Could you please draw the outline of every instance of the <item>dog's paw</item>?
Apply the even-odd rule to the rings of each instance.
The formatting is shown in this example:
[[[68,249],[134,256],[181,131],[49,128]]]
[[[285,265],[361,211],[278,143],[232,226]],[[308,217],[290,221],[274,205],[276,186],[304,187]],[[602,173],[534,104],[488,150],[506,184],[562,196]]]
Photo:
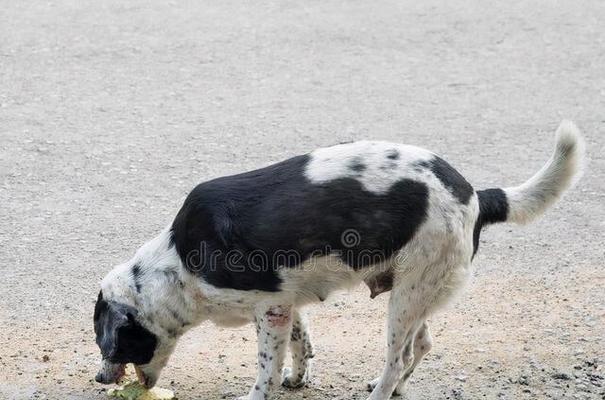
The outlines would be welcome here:
[[[374,379],[367,384],[367,391],[372,392],[380,382],[380,377],[378,377]],[[398,386],[394,391],[393,390],[392,396],[401,396],[402,394]]]
[[[301,373],[294,375],[292,369],[285,367],[283,371],[282,385],[287,388],[293,389],[297,389],[305,386],[307,382],[307,373]]]

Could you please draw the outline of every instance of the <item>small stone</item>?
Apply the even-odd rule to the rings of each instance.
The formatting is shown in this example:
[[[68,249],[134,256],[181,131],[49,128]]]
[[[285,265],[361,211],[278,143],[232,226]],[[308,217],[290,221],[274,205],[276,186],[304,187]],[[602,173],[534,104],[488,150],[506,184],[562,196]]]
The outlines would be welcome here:
[[[562,372],[551,374],[552,378],[559,380],[571,380],[571,376],[569,374]]]
[[[467,378],[467,376],[463,375],[458,375],[460,376],[456,376],[455,379],[461,382],[466,382]]]

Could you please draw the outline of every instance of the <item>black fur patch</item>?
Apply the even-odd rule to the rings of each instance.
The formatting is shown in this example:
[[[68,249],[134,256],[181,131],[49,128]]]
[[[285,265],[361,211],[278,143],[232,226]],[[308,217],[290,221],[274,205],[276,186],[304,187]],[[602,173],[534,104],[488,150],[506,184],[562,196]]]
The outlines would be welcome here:
[[[132,363],[139,365],[150,363],[157,345],[157,337],[138,322],[136,318],[137,310],[130,306],[123,304],[105,300],[100,292],[95,306],[94,317],[94,329],[96,336],[96,342],[100,349],[103,357],[113,363],[120,364]]]
[[[456,199],[462,204],[467,205],[474,191],[471,185],[467,182],[463,176],[448,163],[440,157],[435,156],[433,159],[428,162],[421,162],[417,164],[420,165],[431,170],[433,173]]]
[[[174,237],[173,233],[171,230],[169,233],[168,249],[173,248],[171,247],[175,246]]]
[[[132,273],[137,293],[140,293],[142,288],[140,282],[141,270],[139,265],[135,264],[132,268]]]
[[[403,179],[395,183],[387,193],[379,195],[365,190],[356,179],[343,178],[320,184],[312,184],[303,175],[310,156],[303,155],[261,169],[238,175],[220,178],[198,185],[189,195],[174,221],[172,227],[176,249],[187,268],[214,286],[242,290],[279,291],[280,282],[277,269],[295,267],[310,257],[331,254],[338,255],[353,268],[358,269],[386,259],[409,241],[426,218],[428,203],[428,189],[424,183]],[[350,241],[345,240],[345,233],[351,233]]]
[[[351,160],[351,161],[349,165],[349,168],[354,171],[360,173],[358,172],[363,172],[367,167],[362,161],[360,158],[356,157]]]
[[[392,150],[388,150],[386,154],[387,154],[387,158],[393,160],[397,160],[400,158],[400,154],[398,150],[396,149],[390,149]]]
[[[500,222],[504,222],[508,219],[509,207],[505,192],[502,189],[496,188],[494,189],[479,190],[477,193],[479,204],[479,215],[474,227],[473,242],[474,247],[473,256],[475,255],[478,249],[481,229],[485,225]]]

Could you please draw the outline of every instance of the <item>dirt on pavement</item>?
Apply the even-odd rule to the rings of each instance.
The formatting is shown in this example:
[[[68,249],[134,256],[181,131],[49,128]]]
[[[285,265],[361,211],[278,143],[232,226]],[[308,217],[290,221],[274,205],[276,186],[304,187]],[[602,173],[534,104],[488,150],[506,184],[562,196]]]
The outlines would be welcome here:
[[[586,134],[589,164],[582,182],[538,222],[526,227],[496,225],[483,234],[472,281],[455,303],[431,319],[435,348],[413,375],[410,399],[605,399],[605,113],[605,6],[602,1],[349,1],[119,1],[3,2],[0,8],[0,259],[0,399],[105,399],[104,388],[92,380],[100,359],[92,330],[92,312],[101,277],[169,223],[189,190],[200,181],[265,165],[321,146],[358,139],[380,139],[419,145],[441,154],[478,188],[519,184],[536,171],[549,156],[558,122],[572,118]],[[366,383],[378,374],[384,360],[385,294],[372,301],[365,286],[309,308],[316,353],[310,385],[299,391],[281,390],[278,399],[364,399]],[[182,340],[158,384],[174,389],[180,399],[232,399],[246,393],[256,374],[254,328],[222,329],[206,324],[190,331]]]

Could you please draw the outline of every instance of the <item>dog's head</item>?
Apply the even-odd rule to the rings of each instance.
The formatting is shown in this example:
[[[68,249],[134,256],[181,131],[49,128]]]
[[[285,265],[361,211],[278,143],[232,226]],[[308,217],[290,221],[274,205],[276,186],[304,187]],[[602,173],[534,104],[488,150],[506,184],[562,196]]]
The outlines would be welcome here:
[[[157,381],[159,374],[156,350],[158,350],[159,343],[156,335],[142,325],[138,318],[138,312],[136,308],[104,297],[101,290],[97,300],[94,313],[94,329],[96,336],[96,342],[100,349],[102,356],[102,363],[101,368],[95,378],[97,382],[105,384],[115,383],[125,374],[125,364],[133,363],[141,381],[146,387],[152,387]]]
[[[171,235],[169,230],[165,230],[157,237],[143,245],[132,259],[113,268],[102,281],[94,313],[94,329],[96,336],[96,342],[102,354],[102,366],[96,377],[96,381],[104,384],[115,383],[124,375],[125,364],[133,363],[140,382],[149,388],[155,385],[175,346],[178,338],[190,324],[179,314],[182,310],[174,306],[183,295],[184,284],[177,272],[180,266],[180,258],[171,243]]]

